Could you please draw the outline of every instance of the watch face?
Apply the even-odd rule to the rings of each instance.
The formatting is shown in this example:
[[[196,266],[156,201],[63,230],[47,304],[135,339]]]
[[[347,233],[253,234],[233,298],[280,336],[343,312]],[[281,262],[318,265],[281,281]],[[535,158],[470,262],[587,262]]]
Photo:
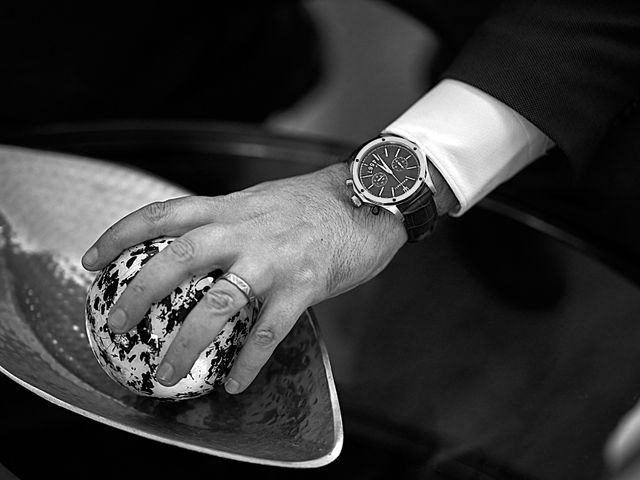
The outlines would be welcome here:
[[[373,147],[364,150],[364,154],[356,159],[355,166],[355,182],[360,194],[371,200],[385,204],[392,204],[403,200],[413,194],[421,185],[424,178],[424,162],[421,162],[416,148],[409,144],[405,144],[394,141],[381,141],[375,143]]]

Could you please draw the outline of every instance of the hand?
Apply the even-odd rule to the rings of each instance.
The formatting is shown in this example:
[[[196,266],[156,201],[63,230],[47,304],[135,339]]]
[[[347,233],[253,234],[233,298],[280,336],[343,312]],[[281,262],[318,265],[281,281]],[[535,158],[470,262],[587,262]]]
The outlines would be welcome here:
[[[371,215],[368,209],[355,209],[349,200],[349,191],[344,182],[349,175],[346,164],[336,164],[311,174],[264,183],[226,196],[212,197],[189,196],[150,204],[124,217],[107,230],[84,256],[83,263],[88,270],[99,270],[119,255],[124,249],[149,239],[165,235],[177,237],[168,247],[156,255],[141,269],[122,294],[110,312],[108,325],[117,333],[127,332],[139,322],[152,303],[161,300],[185,279],[195,274],[204,274],[218,268],[235,273],[244,279],[264,302],[259,318],[231,370],[224,387],[230,394],[245,390],[307,307],[347,291],[369,280],[382,271],[407,238],[403,224],[391,215]],[[188,373],[201,352],[212,342],[228,318],[244,306],[248,299],[229,282],[220,281],[215,283],[187,317],[157,371],[158,381],[168,386],[175,384]]]

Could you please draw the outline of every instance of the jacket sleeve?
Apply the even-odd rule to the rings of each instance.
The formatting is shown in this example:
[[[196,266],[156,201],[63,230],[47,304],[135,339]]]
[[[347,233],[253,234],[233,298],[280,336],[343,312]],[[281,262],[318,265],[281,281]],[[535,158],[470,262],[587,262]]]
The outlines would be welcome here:
[[[444,73],[442,77],[463,81],[480,89],[511,107],[549,136],[571,160],[580,163],[593,155],[596,148],[617,117],[632,104],[640,92],[640,3],[636,1],[621,2],[551,1],[507,1],[479,26]]]

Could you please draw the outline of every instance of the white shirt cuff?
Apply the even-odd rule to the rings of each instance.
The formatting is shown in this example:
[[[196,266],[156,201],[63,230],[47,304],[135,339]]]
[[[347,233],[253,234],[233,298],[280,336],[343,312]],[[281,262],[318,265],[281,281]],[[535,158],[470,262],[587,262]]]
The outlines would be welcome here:
[[[495,188],[540,156],[553,145],[552,141],[534,125],[509,107],[481,90],[457,80],[447,79],[440,82],[385,129],[383,133],[392,133],[406,138],[419,145],[450,186],[459,203],[459,208],[450,214],[460,216]]]

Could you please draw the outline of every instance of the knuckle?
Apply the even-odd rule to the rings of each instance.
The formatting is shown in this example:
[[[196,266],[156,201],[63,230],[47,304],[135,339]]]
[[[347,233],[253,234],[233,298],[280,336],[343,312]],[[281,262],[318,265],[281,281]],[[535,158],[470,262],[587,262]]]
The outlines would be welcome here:
[[[104,235],[104,239],[108,242],[115,245],[119,245],[120,241],[120,230],[115,226],[117,225],[111,225],[106,231]]]
[[[137,282],[138,283],[133,283],[129,286],[130,292],[136,296],[139,296],[145,293],[146,289],[145,285],[141,283]]]
[[[205,295],[204,298],[205,304],[210,311],[217,313],[230,313],[234,308],[234,300],[232,296],[228,293],[217,290],[210,289]]]
[[[191,350],[194,346],[194,342],[191,336],[184,335],[178,335],[173,342],[172,346],[175,351],[182,352],[187,352]]]
[[[316,283],[318,276],[315,269],[311,267],[307,266],[301,268],[297,270],[294,276],[294,280],[297,287],[301,288],[312,287]]]
[[[158,201],[145,206],[141,212],[143,219],[149,223],[154,225],[159,223],[167,218],[170,214],[172,209],[170,203],[166,201]]]
[[[269,348],[273,346],[277,343],[278,337],[276,329],[273,325],[265,325],[258,328],[255,332],[253,336],[253,340],[254,344],[262,348]]]
[[[171,242],[171,243],[167,248],[167,250],[172,257],[176,260],[181,263],[188,263],[194,260],[196,253],[196,248],[195,244],[190,238],[180,237]]]
[[[220,200],[225,203],[236,203],[240,201],[245,197],[245,193],[241,191],[234,191],[219,197]]]

